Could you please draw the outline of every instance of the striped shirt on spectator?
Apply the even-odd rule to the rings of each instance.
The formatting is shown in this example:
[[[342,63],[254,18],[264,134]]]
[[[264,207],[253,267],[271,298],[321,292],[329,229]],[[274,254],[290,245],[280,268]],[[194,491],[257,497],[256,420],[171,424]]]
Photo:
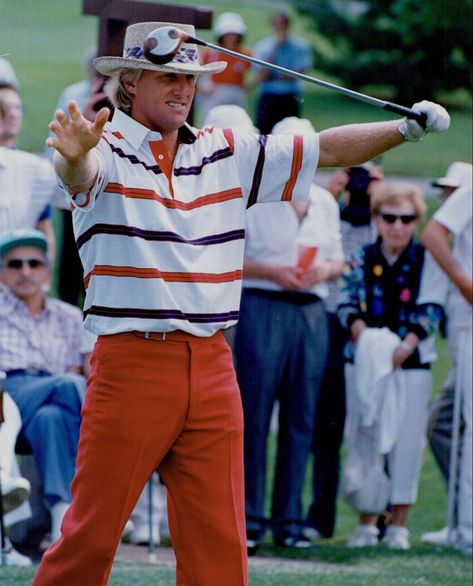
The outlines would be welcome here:
[[[164,332],[179,329],[198,336],[209,336],[236,323],[240,300],[244,243],[245,209],[254,203],[291,200],[294,194],[307,193],[317,165],[319,150],[318,136],[265,136],[228,129],[206,128],[199,131],[185,124],[179,131],[180,144],[172,166],[160,133],[151,131],[117,109],[112,122],[108,123],[103,138],[92,152],[99,160],[99,175],[90,192],[72,195],[74,228],[84,269],[86,293],[84,308],[86,328],[100,335],[136,330]]]
[[[9,371],[19,369],[34,369],[47,371],[53,374],[64,374],[73,366],[77,367],[82,364],[80,349],[84,330],[81,311],[76,307],[56,299],[46,297],[44,310],[38,315],[31,315],[26,304],[16,296],[5,286],[0,283],[0,370]]]

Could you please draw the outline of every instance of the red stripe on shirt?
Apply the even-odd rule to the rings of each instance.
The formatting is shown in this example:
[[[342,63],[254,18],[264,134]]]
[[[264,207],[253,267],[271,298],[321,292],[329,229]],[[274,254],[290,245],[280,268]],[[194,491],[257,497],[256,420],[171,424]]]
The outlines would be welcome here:
[[[71,194],[71,197],[73,201],[73,205],[76,207],[80,208],[84,208],[88,206],[90,202],[91,198],[91,190],[90,190],[86,192],[85,198],[86,198],[84,203],[82,204],[78,204],[75,200],[76,196],[80,194],[77,193],[73,194]]]
[[[225,128],[224,130],[223,128],[223,133],[231,150],[232,153],[234,153],[234,138],[233,131],[229,128]]]
[[[290,201],[292,198],[293,190],[297,180],[300,171],[302,166],[303,144],[302,136],[295,135],[294,138],[293,157],[291,169],[291,173],[289,178],[285,185],[283,193],[281,199],[283,201]]]
[[[154,200],[168,208],[173,208],[187,211],[197,208],[234,199],[242,198],[242,193],[241,188],[235,188],[211,194],[197,198],[191,202],[184,202],[174,199],[164,198],[153,190],[137,188],[126,187],[118,183],[108,183],[104,190],[107,193],[115,193],[126,197],[140,199]]]
[[[93,276],[105,276],[161,279],[167,282],[188,282],[211,283],[220,283],[233,282],[242,279],[242,270],[236,270],[218,274],[212,273],[196,273],[174,272],[167,272],[152,268],[141,268],[129,266],[96,265],[84,278],[84,287],[88,288],[90,281]]]

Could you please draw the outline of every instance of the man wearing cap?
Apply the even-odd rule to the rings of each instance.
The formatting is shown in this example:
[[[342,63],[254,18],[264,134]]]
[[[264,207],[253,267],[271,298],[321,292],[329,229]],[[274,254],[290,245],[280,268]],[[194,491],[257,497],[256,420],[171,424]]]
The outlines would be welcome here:
[[[422,541],[438,545],[456,544],[467,553],[471,553],[473,524],[471,503],[472,497],[472,480],[471,476],[472,458],[471,450],[472,438],[472,406],[471,399],[472,377],[471,363],[472,325],[472,196],[473,166],[465,162],[454,162],[449,167],[445,176],[434,181],[433,185],[442,188],[443,203],[426,227],[422,235],[422,240],[450,280],[451,285],[448,300],[447,336],[453,365],[434,404],[429,424],[429,441],[432,451],[447,482],[449,484],[452,447],[455,401],[461,401],[461,415],[460,470],[458,491],[455,485],[455,513],[450,521],[452,526],[422,534]],[[450,249],[449,239],[453,235],[453,250]]]
[[[47,251],[47,241],[42,232],[32,229],[9,232],[0,237],[0,320],[2,324],[0,331],[0,370],[5,371],[7,376],[4,387],[19,409],[22,422],[21,432],[31,446],[52,518],[52,540],[57,539],[63,515],[71,499],[70,485],[74,472],[79,432],[81,403],[85,390],[85,379],[78,374],[81,364],[80,347],[83,329],[81,312],[78,308],[47,296],[45,290],[50,278],[50,261]]]
[[[61,539],[46,552],[33,584],[75,586],[106,584],[123,527],[150,474],[158,467],[168,492],[170,530],[177,561],[177,585],[238,586],[248,584],[244,517],[242,409],[230,351],[220,331],[237,323],[240,298],[244,241],[245,208],[263,201],[291,201],[296,193],[307,193],[316,166],[348,165],[370,158],[403,142],[402,131],[409,139],[424,133],[416,122],[391,122],[343,127],[304,137],[282,136],[267,137],[232,129],[193,129],[185,123],[194,98],[196,75],[224,70],[225,62],[201,65],[196,45],[183,44],[171,62],[158,66],[145,58],[143,46],[150,32],[169,23],[139,23],[127,27],[123,57],[100,57],[94,61],[99,72],[112,76],[105,89],[116,109],[112,120],[105,128],[109,110],[100,110],[92,124],[84,119],[74,102],[68,106],[68,116],[60,110],[49,127],[56,135],[47,142],[56,149],[56,170],[71,194],[75,233],[84,269],[86,292],[84,311],[86,327],[99,335],[92,357],[92,371],[84,407],[76,476],[72,484],[73,502],[64,519]],[[447,129],[449,116],[440,106],[425,102],[419,107],[429,116],[428,131]],[[175,25],[193,36],[193,26]]]

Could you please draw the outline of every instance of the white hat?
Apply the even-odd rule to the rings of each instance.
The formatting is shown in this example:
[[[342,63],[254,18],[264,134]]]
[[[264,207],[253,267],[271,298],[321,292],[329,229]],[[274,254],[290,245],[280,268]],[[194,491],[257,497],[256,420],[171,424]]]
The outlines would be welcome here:
[[[14,69],[10,62],[5,59],[0,57],[0,84],[8,85],[12,87],[17,90],[19,89],[19,83]]]
[[[99,57],[92,62],[98,71],[104,75],[110,75],[115,71],[123,68],[142,69],[174,73],[192,74],[205,73],[216,73],[224,70],[228,62],[219,61],[204,65],[200,65],[198,49],[195,44],[183,43],[170,63],[162,64],[155,64],[145,58],[143,47],[146,38],[153,30],[166,26],[173,26],[192,36],[196,35],[194,26],[185,24],[164,22],[145,22],[133,24],[127,27],[125,37],[123,53],[123,57],[109,56]]]
[[[238,35],[243,36],[247,33],[247,28],[241,15],[231,12],[225,12],[218,16],[215,22],[214,28],[214,32],[217,39],[223,36],[223,35],[232,33]]]
[[[448,168],[445,176],[432,182],[432,186],[445,187],[453,187],[455,188],[466,185],[471,184],[473,179],[473,167],[471,164],[464,162],[453,162]]]
[[[218,128],[236,128],[253,132],[257,132],[249,115],[243,108],[237,105],[218,105],[209,110],[204,121],[203,126],[212,126]]]
[[[314,127],[309,119],[303,118],[299,118],[294,116],[290,116],[283,119],[275,124],[271,130],[271,134],[295,134],[302,135],[313,134],[316,132]]]

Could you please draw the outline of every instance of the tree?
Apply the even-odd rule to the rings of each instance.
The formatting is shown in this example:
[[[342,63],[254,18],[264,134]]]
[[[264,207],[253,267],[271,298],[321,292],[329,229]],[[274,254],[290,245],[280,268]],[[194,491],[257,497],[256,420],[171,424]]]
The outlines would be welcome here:
[[[472,45],[472,0],[456,0],[454,6],[446,0],[368,0],[362,1],[340,0],[292,0],[300,11],[312,17],[319,32],[331,40],[334,51],[333,59],[319,58],[318,65],[339,76],[348,87],[358,89],[367,84],[374,84],[391,88],[392,98],[409,105],[421,98],[434,98],[438,92],[466,88],[471,91]]]

